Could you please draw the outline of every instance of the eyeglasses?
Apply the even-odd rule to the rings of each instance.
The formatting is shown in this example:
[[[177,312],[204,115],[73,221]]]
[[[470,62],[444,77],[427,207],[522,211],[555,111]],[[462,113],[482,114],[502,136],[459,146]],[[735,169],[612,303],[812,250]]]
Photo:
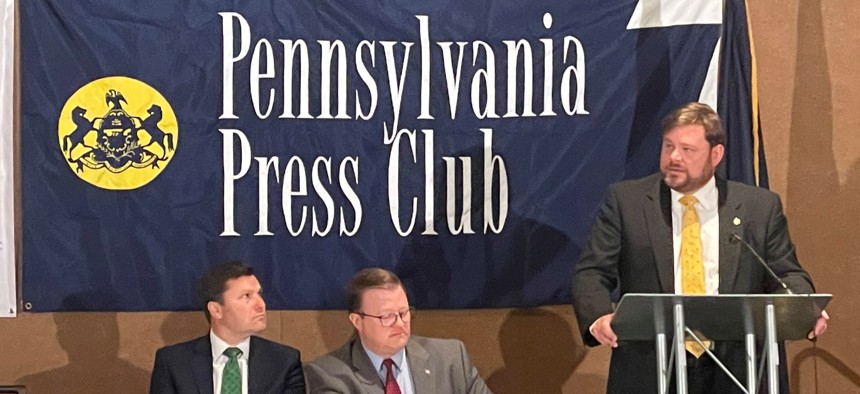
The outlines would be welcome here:
[[[415,309],[411,307],[406,310],[401,312],[396,313],[392,313],[380,316],[371,315],[361,312],[357,312],[357,314],[363,317],[370,317],[378,319],[383,327],[392,327],[396,324],[398,316],[403,323],[409,323],[415,311]]]

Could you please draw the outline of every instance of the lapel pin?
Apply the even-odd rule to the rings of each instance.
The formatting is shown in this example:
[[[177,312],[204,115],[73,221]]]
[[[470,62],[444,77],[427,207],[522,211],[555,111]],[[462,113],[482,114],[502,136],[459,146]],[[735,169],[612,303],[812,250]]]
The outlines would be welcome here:
[[[737,226],[741,224],[741,219],[737,217],[734,217],[733,222],[734,225]]]
[[[425,369],[425,370],[424,372],[429,375],[430,374],[430,370],[429,369]]]

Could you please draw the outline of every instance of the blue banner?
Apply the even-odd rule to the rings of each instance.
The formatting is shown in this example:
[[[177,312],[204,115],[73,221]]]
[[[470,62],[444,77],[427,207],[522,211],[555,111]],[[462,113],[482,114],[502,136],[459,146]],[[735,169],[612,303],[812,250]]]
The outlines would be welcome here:
[[[723,37],[722,41],[718,109],[729,137],[726,148],[726,159],[721,168],[721,175],[730,179],[767,188],[769,185],[760,120],[754,56],[752,49],[752,37],[749,27],[745,0],[727,0],[725,4],[725,19],[723,25]]]
[[[20,2],[21,138],[23,233],[23,300],[32,311],[81,310],[180,310],[194,308],[193,282],[211,263],[238,258],[254,266],[271,309],[342,309],[344,284],[357,270],[371,265],[390,268],[403,278],[413,304],[420,308],[484,308],[568,303],[571,270],[609,183],[657,171],[660,145],[660,119],[674,107],[700,98],[721,33],[720,10],[695,12],[654,17],[654,1],[497,1],[447,2],[162,0],[145,2],[39,0]],[[96,292],[100,299],[88,302],[74,296]]]

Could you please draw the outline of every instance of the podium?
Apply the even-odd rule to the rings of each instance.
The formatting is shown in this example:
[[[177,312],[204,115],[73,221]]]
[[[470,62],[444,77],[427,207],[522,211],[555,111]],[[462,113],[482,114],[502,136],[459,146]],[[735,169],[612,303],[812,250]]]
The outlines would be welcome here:
[[[756,394],[759,381],[757,377],[761,372],[756,370],[756,338],[763,338],[763,354],[761,368],[766,365],[769,393],[779,393],[777,342],[781,341],[803,339],[813,328],[821,312],[833,296],[829,294],[754,294],[732,295],[687,295],[630,293],[623,296],[615,312],[611,325],[619,341],[654,341],[657,358],[658,393],[667,393],[669,377],[674,366],[677,394],[687,394],[686,360],[685,339],[701,341],[700,336],[713,341],[744,341],[746,350],[747,380],[746,388],[709,349],[705,351],[742,391],[749,394]],[[671,350],[667,352],[667,339],[671,336]]]

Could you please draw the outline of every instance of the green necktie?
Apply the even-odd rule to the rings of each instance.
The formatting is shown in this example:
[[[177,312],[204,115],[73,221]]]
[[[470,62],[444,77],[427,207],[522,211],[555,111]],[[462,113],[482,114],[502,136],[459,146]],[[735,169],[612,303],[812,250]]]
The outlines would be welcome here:
[[[228,361],[225,366],[222,373],[221,394],[242,394],[242,380],[241,373],[238,362],[238,358],[242,353],[241,349],[234,347],[225,349],[224,354],[228,357]]]

